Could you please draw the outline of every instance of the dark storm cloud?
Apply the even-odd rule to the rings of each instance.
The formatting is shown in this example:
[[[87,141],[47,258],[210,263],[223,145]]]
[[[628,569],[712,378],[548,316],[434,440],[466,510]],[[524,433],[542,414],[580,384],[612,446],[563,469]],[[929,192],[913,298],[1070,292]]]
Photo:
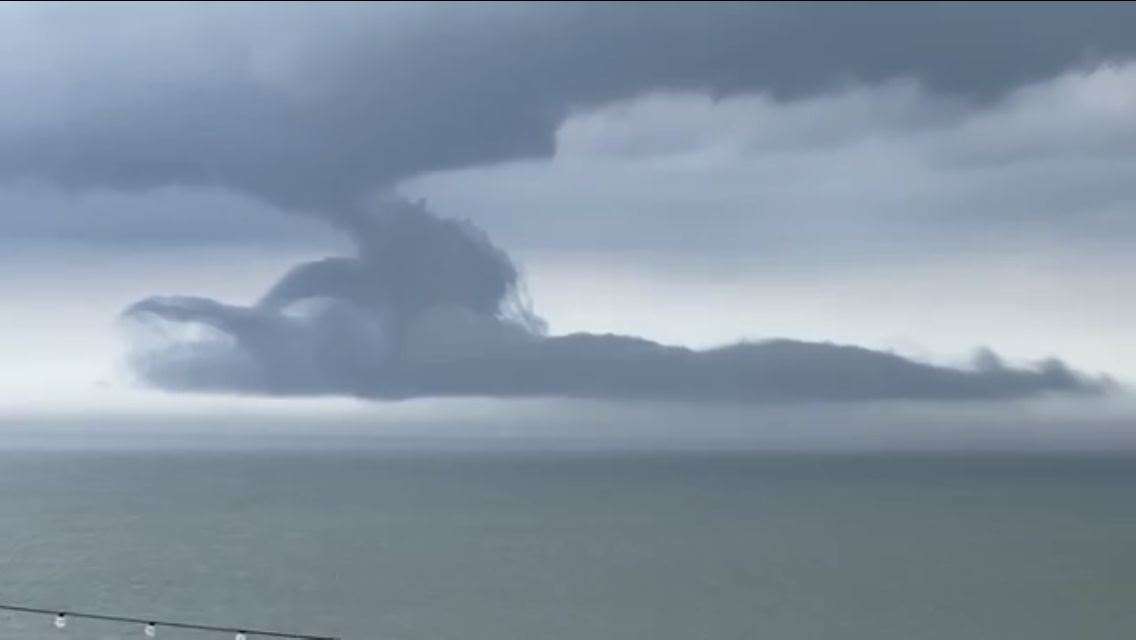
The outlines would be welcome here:
[[[125,314],[142,335],[131,363],[146,381],[168,389],[273,394],[339,394],[379,398],[430,396],[532,396],[746,402],[796,400],[993,399],[1032,396],[1049,392],[1100,393],[1108,383],[1080,376],[1055,359],[1030,370],[1006,367],[992,353],[983,353],[972,370],[937,367],[862,348],[785,340],[738,344],[704,351],[663,345],[631,336],[581,334],[547,337],[540,321],[523,302],[516,268],[507,256],[471,225],[434,217],[420,205],[390,202],[378,216],[354,211],[339,218],[358,243],[357,256],[314,261],[294,268],[253,307],[230,306],[205,298],[176,297],[150,298],[133,305]]]
[[[419,173],[552,153],[555,129],[571,110],[661,88],[702,90],[721,95],[754,89],[792,98],[851,80],[874,81],[902,76],[916,78],[934,91],[981,99],[1087,60],[1135,52],[1136,6],[776,5],[731,4],[597,5],[445,5],[407,6],[337,5],[134,7],[129,6],[45,7],[15,10],[0,78],[8,104],[0,109],[0,164],[0,179],[28,178],[74,189],[143,189],[173,185],[206,185],[238,190],[291,210],[333,212],[354,204],[363,192]]]

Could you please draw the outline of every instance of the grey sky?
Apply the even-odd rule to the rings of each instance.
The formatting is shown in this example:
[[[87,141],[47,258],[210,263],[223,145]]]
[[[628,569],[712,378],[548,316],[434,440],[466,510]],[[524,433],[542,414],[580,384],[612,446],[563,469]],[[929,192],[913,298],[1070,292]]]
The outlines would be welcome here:
[[[898,301],[872,302],[877,313],[818,336],[816,316],[784,322],[800,295],[769,296],[770,311],[728,321],[751,329],[729,336],[708,327],[721,321],[698,298],[735,275],[733,264],[760,256],[770,270],[807,269],[819,283],[877,274],[869,290],[912,281],[932,263],[949,273],[1020,254],[1029,263],[1114,255],[1075,270],[1099,296],[1080,303],[1102,318],[1119,310],[1104,284],[1132,273],[1126,256],[1136,190],[1136,43],[1136,8],[1130,5],[457,5],[12,5],[0,7],[0,87],[0,230],[11,256],[34,256],[46,284],[9,285],[18,291],[77,286],[61,279],[71,243],[123,253],[174,248],[188,272],[215,251],[275,252],[274,265],[322,254],[335,259],[289,277],[323,283],[274,306],[259,298],[284,271],[267,272],[223,300],[225,286],[187,291],[150,279],[131,316],[192,318],[191,327],[133,336],[133,361],[142,379],[169,389],[366,396],[513,395],[750,400],[841,398],[995,398],[1096,389],[1096,373],[1114,362],[1094,355],[1126,337],[1122,327],[1092,343],[1057,310],[1030,316],[1040,341],[1030,348],[1011,345],[1009,365],[975,370],[967,353],[1022,328],[991,317],[988,333],[906,325]],[[603,263],[642,261],[644,274],[708,264],[698,284],[660,305],[685,308],[675,350],[637,338],[667,341],[673,317],[605,328],[619,336],[563,337],[606,327],[535,308],[552,326],[548,334],[518,320],[518,280],[509,275],[490,299],[419,298],[437,269],[470,276],[453,290],[465,292],[486,282],[442,244],[407,242],[399,259],[352,258],[360,217],[384,216],[382,204],[404,197],[425,198],[434,216],[471,220],[488,234],[510,270],[557,261],[603,289]],[[682,350],[774,337],[861,342],[870,352],[794,341],[695,353]],[[258,315],[271,347],[250,358],[248,337],[233,336],[231,319]],[[355,280],[407,287],[399,302],[360,302]],[[884,353],[874,335],[895,334],[952,354]],[[408,348],[448,365],[404,369],[391,381],[391,350]],[[717,353],[742,357],[742,368],[683,364]],[[982,314],[973,294],[953,300],[950,315]],[[586,384],[554,374],[573,368],[605,372]],[[646,346],[646,359],[632,366],[615,354]],[[678,372],[664,384],[642,386],[651,370]],[[598,300],[575,315],[612,315]],[[778,382],[740,384],[775,368]],[[1037,364],[1054,355],[1079,373]],[[423,265],[413,260],[416,247],[439,252]],[[290,332],[297,317],[308,318],[301,338]],[[558,291],[534,290],[536,301],[555,299]],[[328,308],[347,314],[326,327]],[[18,295],[4,304],[28,312]]]

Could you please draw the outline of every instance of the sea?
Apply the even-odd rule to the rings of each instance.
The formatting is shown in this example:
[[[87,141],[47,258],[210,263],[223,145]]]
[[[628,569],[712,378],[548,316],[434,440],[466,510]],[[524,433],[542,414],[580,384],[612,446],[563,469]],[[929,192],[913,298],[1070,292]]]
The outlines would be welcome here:
[[[246,446],[144,449],[8,448],[0,451],[0,604],[334,636],[355,640],[734,640],[1045,640],[1127,638],[1136,632],[1136,459],[1122,454],[822,454],[745,451],[553,450],[355,446],[275,449]],[[60,631],[48,615],[0,612],[0,638],[94,640],[144,637],[141,626],[73,619]],[[231,634],[184,631],[158,626],[158,638],[232,638]]]

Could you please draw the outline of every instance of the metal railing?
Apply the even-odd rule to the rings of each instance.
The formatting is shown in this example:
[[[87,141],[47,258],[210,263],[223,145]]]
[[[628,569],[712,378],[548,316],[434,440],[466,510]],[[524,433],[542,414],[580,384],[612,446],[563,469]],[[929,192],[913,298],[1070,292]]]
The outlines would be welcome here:
[[[158,628],[183,629],[233,634],[234,640],[246,640],[250,637],[279,638],[298,640],[340,640],[338,637],[293,633],[246,628],[196,624],[148,618],[140,618],[63,610],[4,604],[0,604],[0,610],[6,611],[53,616],[55,626],[60,629],[64,629],[69,619],[84,619],[140,625],[146,637],[156,637]]]

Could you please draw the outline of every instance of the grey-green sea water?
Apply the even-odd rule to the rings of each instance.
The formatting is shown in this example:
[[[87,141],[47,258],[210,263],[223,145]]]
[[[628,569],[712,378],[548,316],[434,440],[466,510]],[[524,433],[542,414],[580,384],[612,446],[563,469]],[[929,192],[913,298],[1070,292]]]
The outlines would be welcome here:
[[[0,452],[0,602],[340,635],[352,639],[491,640],[726,639],[1100,639],[1129,637],[1136,628],[1136,458],[1064,456],[823,456],[732,453],[496,453],[360,451],[12,451]],[[46,616],[0,613],[0,638],[142,638],[142,629],[75,620],[60,632]],[[162,638],[223,637],[158,630]]]

